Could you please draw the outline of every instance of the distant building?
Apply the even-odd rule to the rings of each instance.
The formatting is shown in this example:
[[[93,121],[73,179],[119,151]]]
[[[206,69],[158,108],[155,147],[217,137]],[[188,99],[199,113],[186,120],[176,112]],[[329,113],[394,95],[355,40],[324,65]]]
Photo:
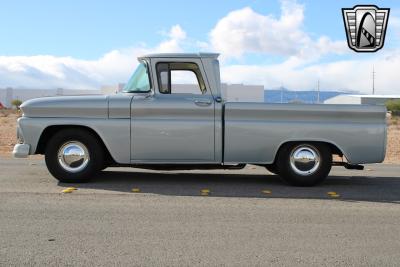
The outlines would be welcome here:
[[[101,86],[101,90],[100,88],[101,94],[106,94],[104,95],[110,94],[114,94],[122,91],[125,85],[125,83],[119,83],[116,85],[107,85]]]
[[[106,86],[102,86],[100,90],[90,90],[68,89],[59,88],[55,89],[16,89],[12,88],[0,89],[0,102],[6,107],[10,108],[12,100],[17,99],[24,101],[35,98],[66,95],[82,95],[105,94],[114,94],[122,91],[125,85],[123,82],[116,85]],[[221,86],[222,95],[225,100],[232,102],[242,101],[245,102],[264,102],[264,87],[261,85],[225,84],[224,82]],[[184,84],[176,84],[174,92],[189,93],[198,91],[198,85]]]
[[[233,84],[228,84],[224,83],[222,84],[221,85],[221,93],[223,98],[230,102],[264,102],[264,86],[262,85],[255,85]]]
[[[279,89],[265,89],[265,102],[270,103],[294,103],[292,102],[311,104],[323,103],[326,100],[333,97],[344,94],[349,94],[344,92],[336,91],[328,91],[324,90],[319,92],[315,90],[307,90],[303,91],[295,90],[292,91],[282,87]]]
[[[379,105],[383,105],[389,100],[400,99],[400,95],[351,95],[347,94],[349,95],[339,95],[328,99],[324,101],[324,104],[364,104]]]

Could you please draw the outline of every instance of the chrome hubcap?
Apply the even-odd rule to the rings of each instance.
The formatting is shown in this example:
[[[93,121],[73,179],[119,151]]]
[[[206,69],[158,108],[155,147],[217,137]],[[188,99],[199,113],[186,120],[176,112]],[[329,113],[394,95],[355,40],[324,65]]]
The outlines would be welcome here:
[[[318,151],[315,147],[308,145],[300,145],[292,150],[290,157],[290,163],[291,167],[295,173],[300,175],[305,176],[311,175],[317,171],[320,165],[320,156]]]
[[[58,161],[61,167],[65,170],[69,172],[74,173],[82,171],[88,164],[90,159],[87,147],[80,142],[76,141],[71,141],[62,145],[58,152]]]

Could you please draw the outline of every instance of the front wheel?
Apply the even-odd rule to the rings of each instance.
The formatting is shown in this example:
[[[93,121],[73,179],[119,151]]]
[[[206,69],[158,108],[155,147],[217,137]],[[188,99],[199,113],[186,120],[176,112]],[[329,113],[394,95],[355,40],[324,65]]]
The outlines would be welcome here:
[[[66,129],[58,132],[51,138],[46,147],[45,156],[45,162],[50,173],[57,179],[62,182],[70,183],[73,182],[88,182],[93,175],[101,169],[104,163],[104,155],[102,146],[94,135],[88,131],[80,129]]]
[[[290,143],[284,145],[280,150],[277,159],[277,165],[280,177],[293,186],[313,186],[320,183],[325,180],[331,170],[332,160],[332,156],[330,148],[328,145],[321,143]]]

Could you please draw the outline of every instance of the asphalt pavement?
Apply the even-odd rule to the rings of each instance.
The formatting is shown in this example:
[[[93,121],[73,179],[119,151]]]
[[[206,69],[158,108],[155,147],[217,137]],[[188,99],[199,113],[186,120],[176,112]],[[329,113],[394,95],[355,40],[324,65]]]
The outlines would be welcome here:
[[[400,165],[367,165],[365,171],[347,170],[341,167],[334,167],[328,179],[320,186],[309,188],[290,187],[263,168],[249,165],[243,170],[172,171],[151,171],[129,168],[108,168],[87,184],[63,184],[51,177],[46,168],[42,159],[12,159],[0,158],[0,266],[30,265],[85,266],[93,265],[104,266],[213,266],[217,265],[238,266],[344,266],[395,266],[400,264]],[[61,191],[71,186],[78,189],[67,193]]]

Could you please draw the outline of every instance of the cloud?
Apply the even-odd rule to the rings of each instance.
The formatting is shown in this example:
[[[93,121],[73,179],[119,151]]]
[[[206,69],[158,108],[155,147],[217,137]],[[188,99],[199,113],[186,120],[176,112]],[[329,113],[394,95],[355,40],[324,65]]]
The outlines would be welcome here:
[[[371,93],[372,89],[372,69],[374,65],[376,71],[375,86],[377,94],[399,94],[400,92],[398,85],[400,84],[400,78],[397,71],[400,67],[400,51],[392,51],[384,56],[363,60],[343,60],[322,64],[316,63],[302,67],[293,67],[286,62],[270,65],[236,65],[224,66],[221,70],[222,80],[226,82],[252,84],[263,84],[267,89],[276,88],[282,86],[292,90],[316,90],[317,80],[320,79],[320,87],[324,90],[342,90],[357,91],[363,93]]]
[[[119,82],[127,80],[137,64],[137,57],[146,53],[163,52],[183,52],[182,46],[186,38],[186,32],[178,25],[174,25],[167,34],[167,38],[155,47],[149,47],[142,45],[135,47],[122,49],[112,50],[96,60],[83,60],[70,57],[58,57],[49,55],[27,56],[0,56],[0,88],[9,87],[50,89],[57,88],[80,89],[96,89],[105,84],[115,84]]]
[[[224,57],[230,57],[239,58],[248,53],[256,53],[277,55],[293,57],[303,60],[317,59],[322,55],[328,53],[342,53],[346,51],[346,45],[345,41],[333,41],[328,37],[322,36],[314,41],[308,33],[303,30],[304,16],[304,6],[294,1],[282,1],[280,18],[276,18],[270,15],[263,15],[248,7],[233,11],[218,21],[215,27],[211,30],[210,35],[211,43],[215,51],[220,51]]]
[[[335,90],[349,90],[370,93],[372,84],[371,75],[373,65],[376,70],[376,87],[378,93],[399,93],[397,87],[400,82],[400,77],[395,73],[400,67],[400,48],[385,53],[381,52],[374,57],[358,57],[364,59],[354,60],[339,60],[327,63],[320,63],[319,60],[328,55],[348,55],[353,52],[348,48],[345,40],[333,40],[327,36],[321,36],[313,37],[303,29],[304,19],[304,5],[299,4],[295,1],[281,1],[281,13],[279,17],[261,14],[248,7],[233,11],[220,19],[210,33],[210,43],[213,49],[222,53],[221,75],[223,82],[255,84],[262,84],[267,88],[275,88],[283,85],[292,90],[308,90],[316,88],[317,80],[320,79],[321,88]],[[280,56],[284,58],[283,62],[275,64],[263,65],[239,64],[226,64],[225,58],[243,58],[248,54],[255,54],[260,56],[269,55]],[[393,16],[391,19],[394,30],[398,35],[398,18]]]
[[[169,40],[167,40],[159,44],[155,51],[162,53],[164,52],[168,53],[175,52],[183,52],[182,43],[183,42],[185,41],[186,37],[186,32],[182,29],[180,25],[173,25],[167,35],[169,38]]]

